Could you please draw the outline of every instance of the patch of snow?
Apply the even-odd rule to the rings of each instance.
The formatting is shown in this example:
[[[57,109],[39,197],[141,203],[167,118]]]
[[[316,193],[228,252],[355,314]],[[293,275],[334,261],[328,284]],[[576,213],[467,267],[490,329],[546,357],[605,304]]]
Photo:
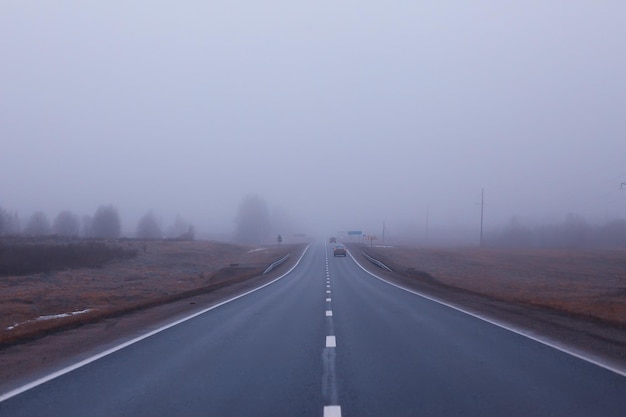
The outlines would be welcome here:
[[[83,309],[85,310],[76,311],[68,313],[63,313],[54,315],[40,316],[39,317],[34,320],[36,321],[41,321],[54,319],[59,318],[68,317],[72,316],[86,313],[92,310],[90,309]]]
[[[84,314],[93,310],[88,308],[89,309],[85,309],[77,311],[52,315],[40,316],[32,320],[30,320],[20,323],[16,323],[12,326],[8,326],[5,330],[12,330],[21,325],[29,323],[38,321],[42,321],[60,318],[69,317],[81,314]]]
[[[258,249],[253,249],[248,251],[248,253],[250,253],[266,250],[265,248],[256,248]]]

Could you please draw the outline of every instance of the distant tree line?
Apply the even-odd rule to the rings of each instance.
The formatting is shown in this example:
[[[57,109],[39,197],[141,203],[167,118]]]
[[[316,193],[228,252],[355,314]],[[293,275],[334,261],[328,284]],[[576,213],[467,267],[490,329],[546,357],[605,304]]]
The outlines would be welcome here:
[[[18,236],[39,237],[43,236],[78,237],[109,239],[118,239],[122,235],[120,214],[114,205],[100,205],[92,216],[88,215],[81,217],[68,210],[61,211],[51,223],[44,211],[36,211],[27,219],[23,226],[17,212],[10,212],[0,207],[0,236]],[[152,210],[139,219],[136,230],[136,237],[146,239],[153,239],[172,238],[190,240],[194,239],[194,227],[186,221],[179,215],[172,226],[163,231],[157,217]]]
[[[568,214],[564,221],[559,224],[532,226],[525,225],[514,217],[507,225],[488,234],[485,240],[486,246],[497,247],[559,248],[593,248],[626,247],[626,219],[613,220],[603,225],[591,225],[582,216],[575,214]]]
[[[23,226],[17,213],[7,211],[0,207],[0,236],[17,235],[36,237],[53,235],[61,237],[78,237],[112,239],[120,238],[122,233],[120,214],[114,205],[100,205],[93,215],[80,216],[68,210],[61,211],[51,222],[43,211],[37,211],[28,218]],[[242,199],[235,217],[235,227],[233,238],[236,242],[253,245],[260,245],[276,242],[276,236],[281,235],[281,243],[288,232],[294,232],[293,220],[283,210],[275,209],[271,213],[265,200],[257,194],[251,194]],[[165,238],[191,240],[195,239],[195,228],[178,214],[172,226],[163,228],[158,218],[153,211],[148,211],[137,222],[135,236],[144,239],[160,239]]]
[[[0,244],[0,276],[25,275],[70,268],[87,267],[93,268],[98,267],[113,259],[122,259],[134,258],[137,254],[137,250],[115,243],[100,241],[84,240],[68,242],[50,241],[46,239],[34,241],[28,239],[17,241],[7,245]]]

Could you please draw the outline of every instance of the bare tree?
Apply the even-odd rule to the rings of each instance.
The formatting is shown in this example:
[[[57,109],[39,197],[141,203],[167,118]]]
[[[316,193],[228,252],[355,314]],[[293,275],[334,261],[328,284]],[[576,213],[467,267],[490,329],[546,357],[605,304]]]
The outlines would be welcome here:
[[[20,222],[18,213],[15,211],[8,214],[5,219],[5,223],[4,225],[5,229],[5,233],[9,235],[16,235],[20,234]]]
[[[180,239],[185,240],[194,240],[195,236],[195,229],[193,225],[189,225],[187,231],[177,237]]]
[[[7,211],[0,207],[0,236],[5,235],[16,235],[20,233],[20,229],[19,218],[17,212],[12,212]]]
[[[8,217],[8,212],[6,212],[1,206],[0,208],[0,236],[7,234],[6,230],[7,226],[6,225]]]
[[[24,230],[24,234],[32,236],[43,236],[51,234],[51,229],[50,224],[46,215],[42,211],[38,211],[33,213],[29,219]]]
[[[177,214],[174,224],[167,228],[167,233],[166,233],[169,238],[190,240],[194,239],[195,232],[194,227],[181,216]]]
[[[239,207],[239,211],[235,220],[236,224],[235,238],[238,242],[250,244],[261,244],[267,239],[270,231],[270,219],[268,207],[264,199],[257,195],[249,195],[243,199]]]
[[[163,237],[162,231],[158,221],[156,217],[152,211],[150,211],[143,216],[142,216],[138,222],[137,229],[137,237],[144,239],[159,239]]]
[[[82,226],[81,224],[82,232],[82,236],[85,237],[93,237],[92,227],[93,221],[93,220],[92,216],[86,215],[82,217]]]
[[[59,213],[56,217],[53,224],[53,232],[60,236],[78,236],[80,227],[79,218],[68,210],[66,210]]]
[[[110,239],[116,239],[120,237],[121,233],[121,224],[119,215],[117,209],[111,205],[103,205],[98,208],[93,218],[91,228],[91,232],[94,237]]]

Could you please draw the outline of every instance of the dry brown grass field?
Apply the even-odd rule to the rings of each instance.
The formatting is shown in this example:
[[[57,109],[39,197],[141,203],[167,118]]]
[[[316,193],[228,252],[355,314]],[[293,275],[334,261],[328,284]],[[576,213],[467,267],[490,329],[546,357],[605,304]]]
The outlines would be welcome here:
[[[354,249],[362,250],[385,263],[397,273],[407,278],[450,288],[456,288],[512,303],[542,307],[564,312],[576,316],[600,320],[626,327],[626,249],[604,250],[566,250],[498,249],[465,248],[449,249],[398,247],[372,247],[360,245]]]
[[[293,246],[286,245],[255,250],[250,247],[203,241],[146,241],[128,240],[115,244],[137,254],[136,256],[114,259],[99,267],[82,267],[23,275],[7,275],[0,277],[0,347],[41,336],[47,333],[112,316],[202,293],[261,274],[268,265],[294,250]]]

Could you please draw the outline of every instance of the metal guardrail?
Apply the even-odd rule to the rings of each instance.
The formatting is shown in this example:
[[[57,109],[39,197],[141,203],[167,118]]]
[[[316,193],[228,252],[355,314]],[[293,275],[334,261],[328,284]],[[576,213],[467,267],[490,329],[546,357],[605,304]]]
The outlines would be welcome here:
[[[264,274],[268,273],[275,268],[284,262],[289,258],[290,254],[287,254],[287,255],[275,262],[269,265],[263,273]]]
[[[362,255],[368,260],[372,263],[385,270],[391,272],[393,272],[393,270],[380,261],[366,254],[365,252],[361,251]]]

